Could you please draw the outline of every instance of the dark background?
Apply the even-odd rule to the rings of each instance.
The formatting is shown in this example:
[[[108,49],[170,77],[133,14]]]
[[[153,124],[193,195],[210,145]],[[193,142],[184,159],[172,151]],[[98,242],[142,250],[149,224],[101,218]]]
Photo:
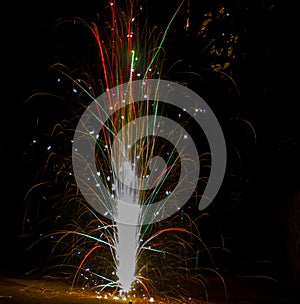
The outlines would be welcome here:
[[[273,276],[285,283],[285,279],[280,267],[286,262],[281,255],[285,230],[281,226],[281,215],[287,200],[299,191],[299,128],[299,58],[297,51],[298,29],[296,12],[293,1],[254,1],[223,1],[232,15],[230,22],[219,20],[214,22],[206,39],[220,39],[220,32],[235,31],[242,35],[237,54],[237,59],[232,62],[232,75],[240,92],[240,97],[230,91],[216,75],[202,71],[205,82],[198,82],[191,78],[187,80],[216,112],[221,121],[229,148],[228,173],[216,202],[210,210],[213,220],[228,239],[228,245],[234,253],[236,261],[223,266],[235,273],[247,263],[264,260],[272,262],[272,269],[267,267],[260,271],[261,275]],[[52,63],[57,53],[57,41],[52,31],[54,23],[58,17],[77,16],[88,18],[94,15],[105,6],[103,1],[87,1],[75,4],[71,1],[11,1],[1,8],[1,80],[0,84],[1,108],[0,112],[1,128],[0,154],[1,174],[1,229],[1,251],[0,270],[11,273],[24,271],[22,256],[24,249],[20,240],[25,206],[24,196],[34,181],[39,161],[29,162],[26,154],[31,142],[41,130],[36,128],[37,114],[47,116],[49,108],[33,111],[27,108],[24,102],[31,94],[52,86],[52,76],[48,71],[48,65]],[[203,9],[216,9],[222,1],[201,1],[190,0],[191,9],[190,14],[191,25],[188,33],[182,29],[187,12],[184,7],[170,34],[168,60],[183,59],[183,64],[179,68],[199,71],[201,67],[206,67],[215,59],[201,52],[206,42],[197,36],[198,20]],[[164,27],[179,1],[147,1],[142,3],[150,17],[150,23]],[[232,123],[237,117],[249,121],[255,130],[257,142],[254,143],[251,131],[243,125]],[[241,154],[241,162],[236,162],[232,147],[237,147]],[[180,78],[174,71],[173,79]],[[62,115],[58,107],[56,112]]]

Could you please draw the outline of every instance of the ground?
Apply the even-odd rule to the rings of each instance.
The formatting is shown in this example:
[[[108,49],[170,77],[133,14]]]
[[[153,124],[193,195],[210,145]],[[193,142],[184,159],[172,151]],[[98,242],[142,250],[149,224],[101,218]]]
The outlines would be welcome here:
[[[123,303],[129,303],[129,300],[106,299],[94,296],[90,297],[83,293],[70,290],[70,286],[64,283],[51,280],[44,281],[44,280],[31,279],[20,276],[12,276],[2,275],[0,278],[0,304],[79,304],[91,304],[95,303],[100,304]],[[192,298],[189,303],[199,303],[220,304],[224,303],[243,304],[298,304],[300,301],[288,294],[280,288],[276,288],[260,284],[258,282],[252,283],[247,280],[236,278],[224,278],[227,290],[227,301],[221,282],[213,279],[208,279],[208,300],[204,298],[202,294],[200,294],[198,289],[193,289],[192,284],[190,285]],[[133,299],[132,304],[143,303],[150,303],[149,298],[142,300]],[[154,299],[154,303],[181,303],[181,301],[171,301],[161,302],[157,299]]]

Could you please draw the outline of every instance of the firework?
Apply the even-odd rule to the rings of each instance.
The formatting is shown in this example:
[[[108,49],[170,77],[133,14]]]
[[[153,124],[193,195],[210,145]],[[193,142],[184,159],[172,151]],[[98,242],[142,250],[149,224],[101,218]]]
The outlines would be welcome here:
[[[55,202],[46,212],[50,213],[39,227],[56,227],[49,233],[39,232],[39,238],[34,245],[52,240],[48,245],[52,253],[47,273],[58,268],[61,274],[71,279],[73,289],[79,286],[83,290],[94,291],[97,295],[121,299],[144,298],[153,300],[152,296],[157,295],[164,299],[177,297],[181,303],[190,297],[184,283],[191,281],[205,291],[205,285],[202,273],[194,274],[193,269],[198,268],[199,255],[208,256],[213,266],[213,260],[209,250],[200,236],[197,226],[198,219],[191,218],[185,210],[178,211],[172,218],[153,223],[160,210],[155,213],[149,211],[151,206],[164,197],[171,196],[178,183],[181,169],[180,152],[171,139],[166,141],[157,129],[157,119],[164,114],[175,115],[184,126],[190,116],[184,111],[163,105],[154,98],[149,99],[147,90],[141,94],[145,97],[139,103],[127,101],[133,99],[132,87],[136,79],[146,83],[152,78],[159,79],[163,69],[163,45],[172,23],[182,5],[178,7],[163,33],[140,26],[138,22],[140,7],[130,0],[126,11],[118,7],[116,1],[111,1],[107,5],[111,15],[111,22],[97,23],[75,18],[59,20],[58,27],[69,23],[81,25],[83,30],[91,39],[95,56],[92,60],[95,65],[73,69],[66,64],[56,63],[51,67],[57,76],[57,83],[71,86],[66,99],[77,99],[74,118],[55,125],[51,134],[52,144],[47,146],[48,156],[42,173],[48,177],[30,189],[28,195],[33,201],[35,193],[42,193],[45,201]],[[79,117],[92,101],[96,101],[98,96],[107,92],[107,105],[96,102],[97,108],[89,114],[102,126],[100,133],[85,122],[79,134],[74,132]],[[80,135],[94,138],[95,155],[91,155],[95,160],[95,171],[91,170],[89,161],[77,145],[80,141]],[[198,157],[188,159],[196,169],[200,165],[210,168],[211,161],[210,153],[205,152]],[[84,179],[78,180],[74,174],[74,163],[85,172]],[[26,216],[24,226],[34,226],[33,219]],[[92,193],[97,203],[88,204],[86,199]],[[207,181],[208,175],[195,185],[200,189]],[[115,97],[112,89],[116,86],[123,89]],[[69,143],[52,153],[61,141]],[[87,193],[78,188],[78,184],[83,184]],[[49,195],[54,191],[65,195]],[[212,273],[222,278],[212,267]],[[186,131],[184,139],[188,139],[190,134]],[[186,172],[186,180],[192,172]],[[128,206],[133,211],[128,214]],[[193,204],[189,211],[195,210]]]

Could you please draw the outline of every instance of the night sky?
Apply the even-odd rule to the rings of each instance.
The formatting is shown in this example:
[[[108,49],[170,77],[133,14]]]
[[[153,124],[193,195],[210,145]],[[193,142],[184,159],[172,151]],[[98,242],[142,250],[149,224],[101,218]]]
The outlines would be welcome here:
[[[300,170],[299,109],[299,54],[296,45],[299,35],[296,14],[292,1],[275,0],[223,1],[225,8],[231,14],[228,19],[214,19],[205,39],[197,35],[201,13],[205,10],[216,9],[222,1],[202,1],[190,0],[190,13],[185,5],[174,23],[168,42],[168,63],[182,58],[178,71],[187,70],[202,73],[202,81],[189,76],[185,81],[200,94],[213,109],[220,119],[228,146],[228,172],[216,202],[209,210],[214,221],[229,240],[228,246],[235,252],[237,263],[256,260],[269,260],[280,265],[280,242],[282,231],[280,225],[280,214],[287,200],[299,191]],[[31,1],[9,1],[1,9],[1,80],[0,84],[1,108],[0,114],[1,128],[0,156],[1,168],[1,206],[0,210],[1,234],[1,251],[0,270],[11,272],[23,270],[21,234],[24,208],[24,196],[33,183],[40,164],[36,151],[33,160],[28,156],[31,141],[41,132],[47,131],[36,128],[37,115],[52,123],[58,117],[70,114],[56,104],[54,109],[46,103],[37,109],[28,108],[24,102],[33,93],[46,90],[53,85],[55,79],[48,69],[49,64],[54,62],[62,44],[60,34],[51,30],[57,18],[75,16],[86,18],[94,17],[103,6],[103,1],[80,1],[76,4],[65,0]],[[222,45],[222,32],[226,35],[231,32],[238,33],[241,37],[236,48],[236,59],[232,60],[231,71],[239,91],[240,97],[229,84],[218,77],[218,73],[207,73],[207,68],[212,62],[226,60],[222,56],[215,58],[204,49],[213,39]],[[149,15],[150,24],[164,27],[179,1],[141,1]],[[255,130],[256,144],[250,128],[236,122],[237,118],[247,120]],[[168,77],[174,80],[185,80],[175,69]],[[184,23],[188,13],[190,17],[190,28],[184,31]],[[240,151],[241,161],[237,163],[233,146]],[[223,266],[231,268],[232,264]]]

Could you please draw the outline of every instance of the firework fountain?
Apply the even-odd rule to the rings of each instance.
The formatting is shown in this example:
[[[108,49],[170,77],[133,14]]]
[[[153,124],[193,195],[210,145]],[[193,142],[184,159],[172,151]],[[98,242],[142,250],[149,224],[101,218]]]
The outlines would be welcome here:
[[[60,214],[55,214],[55,222],[58,227],[64,211],[68,213],[72,204],[71,220],[64,227],[42,237],[56,240],[51,252],[60,251],[64,261],[59,263],[59,269],[64,271],[66,265],[77,265],[72,281],[73,288],[79,280],[83,282],[83,288],[92,287],[97,293],[106,290],[112,290],[124,299],[131,294],[151,295],[166,281],[188,279],[189,268],[194,255],[192,243],[198,242],[212,260],[209,251],[200,237],[195,220],[191,220],[187,214],[179,211],[185,202],[196,193],[195,189],[199,186],[199,175],[200,161],[209,167],[212,180],[209,187],[208,177],[204,178],[207,187],[204,198],[213,198],[216,186],[220,186],[224,174],[226,151],[222,145],[217,147],[210,138],[217,135],[224,144],[221,130],[210,108],[200,99],[200,105],[194,100],[199,98],[190,91],[183,90],[180,97],[186,102],[185,107],[170,101],[167,106],[161,104],[162,99],[173,100],[178,92],[176,85],[159,79],[162,68],[163,43],[173,21],[182,5],[175,11],[165,31],[155,36],[155,31],[148,32],[147,28],[138,28],[134,1],[128,2],[128,13],[120,10],[115,0],[108,3],[112,21],[99,30],[96,23],[72,18],[59,21],[58,26],[69,22],[81,24],[92,35],[97,51],[95,62],[100,62],[101,77],[95,80],[90,72],[84,72],[79,76],[60,63],[51,66],[59,75],[58,82],[63,77],[73,85],[72,91],[78,93],[80,105],[87,96],[89,103],[77,124],[76,130],[57,124],[51,135],[72,134],[72,159],[68,156],[59,158],[58,153],[52,153],[47,162],[47,167],[61,165],[55,179],[65,184],[65,197],[57,209]],[[210,122],[200,124],[208,137],[209,147],[216,152],[212,161],[209,152],[199,156],[188,131],[168,117],[161,119],[161,113],[174,112],[177,118],[192,117],[206,117],[216,126],[210,134]],[[50,186],[46,181],[31,188],[30,194],[42,186]],[[192,279],[203,285],[202,275]],[[178,284],[172,288],[179,294],[181,290]],[[202,210],[208,205],[207,201],[202,203]],[[61,208],[61,204],[66,202],[68,207]],[[162,268],[168,275],[162,276]],[[162,294],[169,295],[164,288]],[[222,171],[214,172],[216,167]],[[74,175],[71,183],[69,177]],[[74,206],[79,206],[76,212]]]
[[[127,40],[124,47],[124,32],[120,33],[115,19],[116,11],[116,2],[111,2],[113,24],[111,28],[112,35],[111,40],[111,58],[107,59],[106,54],[107,48],[104,48],[100,35],[94,23],[90,28],[97,42],[104,73],[105,84],[107,93],[104,102],[97,100],[95,108],[90,107],[85,112],[88,116],[81,118],[73,141],[73,165],[77,182],[81,187],[81,191],[92,207],[104,215],[111,218],[113,222],[113,240],[112,249],[116,267],[117,284],[120,294],[129,292],[136,278],[136,265],[141,248],[141,227],[145,224],[149,224],[141,207],[148,200],[148,204],[154,201],[155,195],[141,197],[140,191],[151,187],[156,194],[162,186],[158,186],[165,175],[172,167],[165,166],[163,176],[154,175],[147,172],[160,172],[153,160],[155,141],[153,137],[156,133],[154,121],[150,121],[150,109],[154,116],[157,114],[157,103],[148,99],[146,89],[144,99],[137,108],[133,102],[132,85],[139,59],[135,52],[133,38],[136,33],[133,29],[135,19],[133,15],[134,8],[131,4],[127,18],[126,36]],[[100,158],[106,157],[107,161],[106,165],[108,174],[104,174],[105,178],[99,182],[103,173],[102,165],[98,166],[97,175],[90,169],[89,158],[94,153],[82,155],[86,148],[96,143],[100,149]],[[164,38],[165,33],[158,48],[150,58],[143,75],[143,81],[146,82]],[[118,87],[118,92],[110,90],[115,83],[116,76],[122,84],[124,79],[128,80],[126,86]],[[105,129],[102,140],[98,141],[101,129],[87,129],[95,124],[99,124]],[[80,142],[84,133],[86,137],[92,135],[91,142],[84,141]],[[132,150],[137,139],[141,139],[137,148]],[[83,171],[95,177],[82,176]],[[90,183],[94,183],[98,189],[93,189]],[[110,117],[118,109],[114,118]],[[102,121],[111,121],[105,125]],[[119,75],[112,75],[116,70]],[[123,72],[122,64],[126,68]],[[90,197],[95,195],[95,200]],[[138,117],[142,115],[147,118]],[[82,164],[78,159],[83,160]],[[124,55],[126,59],[122,61]],[[91,122],[95,118],[95,123]],[[155,214],[151,215],[155,219]],[[78,143],[82,148],[78,147]]]

